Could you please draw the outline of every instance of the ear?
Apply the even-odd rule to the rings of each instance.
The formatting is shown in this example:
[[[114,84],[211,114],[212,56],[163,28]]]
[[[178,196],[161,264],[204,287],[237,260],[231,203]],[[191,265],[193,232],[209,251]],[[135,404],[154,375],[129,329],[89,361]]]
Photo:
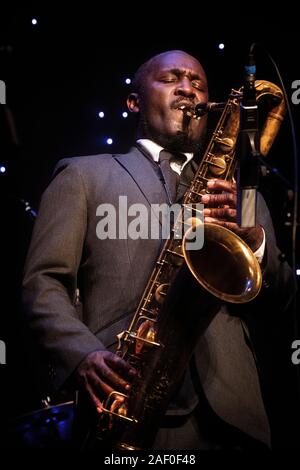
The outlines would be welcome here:
[[[130,94],[127,99],[127,106],[129,111],[134,113],[138,113],[140,111],[139,102],[139,97],[137,93],[130,93]]]

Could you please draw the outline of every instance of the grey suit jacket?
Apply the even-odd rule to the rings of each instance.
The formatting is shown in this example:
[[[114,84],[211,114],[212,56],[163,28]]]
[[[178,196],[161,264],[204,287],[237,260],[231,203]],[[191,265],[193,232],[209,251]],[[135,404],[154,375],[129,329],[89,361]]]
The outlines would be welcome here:
[[[53,179],[42,198],[26,263],[23,293],[23,299],[30,325],[49,363],[49,378],[56,389],[63,385],[84,357],[92,351],[105,348],[114,349],[116,342],[116,334],[125,329],[139,301],[160,250],[160,240],[142,239],[113,239],[99,240],[96,234],[96,227],[98,222],[97,207],[102,203],[111,203],[118,209],[119,195],[127,195],[128,204],[143,203],[150,210],[150,204],[167,202],[167,196],[153,164],[133,147],[127,155],[99,155],[66,159],[59,162]],[[265,442],[269,442],[269,430],[261,395],[253,353],[245,343],[245,329],[240,318],[244,307],[232,317],[225,305],[211,322],[199,340],[195,353],[197,369],[203,389],[211,406],[225,420]],[[278,274],[284,268],[279,265],[278,254],[270,216],[264,201],[260,197],[258,215],[259,223],[264,227],[267,240],[264,264],[264,288],[275,293],[285,281]],[[180,414],[189,412],[197,403],[197,394],[188,370],[182,385],[170,407],[169,413]],[[78,313],[74,305],[75,291],[79,285],[82,298],[82,314]],[[264,291],[258,302],[264,302]]]

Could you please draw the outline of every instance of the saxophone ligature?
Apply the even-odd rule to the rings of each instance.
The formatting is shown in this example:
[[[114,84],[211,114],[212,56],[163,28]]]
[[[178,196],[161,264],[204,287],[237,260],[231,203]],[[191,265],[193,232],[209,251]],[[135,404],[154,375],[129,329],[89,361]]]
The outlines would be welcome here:
[[[222,302],[240,303],[249,302],[259,294],[262,281],[261,269],[252,251],[244,241],[228,229],[212,224],[204,223],[204,247],[200,250],[188,250],[186,241],[189,230],[197,230],[198,225],[192,223],[183,240],[174,238],[175,227],[183,223],[179,213],[170,237],[165,243],[128,328],[117,336],[119,343],[116,352],[139,371],[127,396],[114,390],[105,401],[103,412],[98,424],[96,439],[102,441],[103,445],[125,450],[150,449],[161,419],[195,348],[199,336],[207,324],[208,320],[219,308]],[[236,163],[235,152],[240,120],[240,104],[243,89],[232,90],[226,103],[199,104],[192,108],[183,105],[182,110],[188,117],[197,119],[210,110],[222,110],[222,114],[196,173],[183,198],[183,206],[199,203],[203,194],[208,192],[207,181],[211,178],[233,179]],[[264,96],[268,98],[270,108],[261,133],[261,155],[267,154],[277,134],[285,113],[285,102],[281,89],[271,82],[256,80],[255,85],[258,103]]]

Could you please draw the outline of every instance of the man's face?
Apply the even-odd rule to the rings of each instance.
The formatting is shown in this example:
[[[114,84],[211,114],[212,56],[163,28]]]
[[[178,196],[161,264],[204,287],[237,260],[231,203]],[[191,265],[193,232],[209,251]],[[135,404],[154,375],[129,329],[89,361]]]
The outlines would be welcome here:
[[[192,106],[199,102],[206,103],[208,99],[208,93],[206,77],[203,69],[197,60],[183,52],[176,51],[163,54],[155,58],[145,79],[142,92],[138,96],[138,104],[140,115],[140,137],[149,138],[161,145],[170,149],[175,148],[182,151],[196,151],[206,129],[206,116],[199,121],[187,116],[179,107],[183,105]]]

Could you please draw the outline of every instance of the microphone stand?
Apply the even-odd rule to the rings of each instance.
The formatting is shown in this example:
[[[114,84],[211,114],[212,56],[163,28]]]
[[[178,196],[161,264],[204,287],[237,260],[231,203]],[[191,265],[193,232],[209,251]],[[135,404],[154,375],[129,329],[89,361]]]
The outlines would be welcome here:
[[[293,211],[292,207],[294,203],[294,195],[295,197],[293,185],[277,168],[270,165],[263,157],[259,157],[260,175],[265,178],[271,175],[275,177],[281,185],[284,191],[285,196],[285,200],[284,207],[285,207],[283,215],[284,215],[284,219],[283,224],[286,226],[293,226],[292,219],[292,215]]]
[[[1,106],[0,119],[0,131],[4,125],[5,134],[6,139],[4,139],[3,148],[1,143],[1,150],[6,156],[3,163],[7,168],[1,176],[1,200],[8,200],[16,202],[20,205],[30,220],[35,220],[37,213],[32,207],[29,201],[25,200],[14,188],[18,187],[19,185],[17,178],[19,170],[18,165],[19,150],[20,144],[17,133],[13,114],[7,105],[5,104]],[[12,188],[15,190],[12,192]]]
[[[240,107],[240,129],[238,137],[237,148],[238,161],[237,174],[238,191],[237,196],[237,221],[239,226],[244,228],[256,226],[257,191],[259,179],[259,167],[258,160],[260,156],[260,136],[258,124],[258,108],[256,100],[255,79],[255,72],[256,70],[253,55],[249,54],[249,64],[245,67],[246,75],[243,90],[243,95]]]

